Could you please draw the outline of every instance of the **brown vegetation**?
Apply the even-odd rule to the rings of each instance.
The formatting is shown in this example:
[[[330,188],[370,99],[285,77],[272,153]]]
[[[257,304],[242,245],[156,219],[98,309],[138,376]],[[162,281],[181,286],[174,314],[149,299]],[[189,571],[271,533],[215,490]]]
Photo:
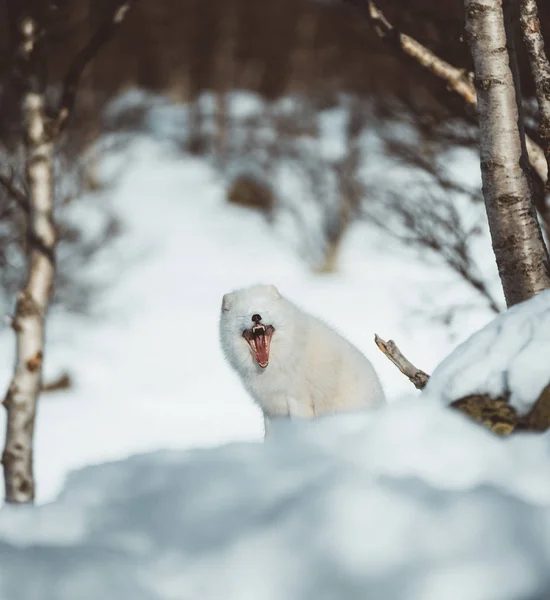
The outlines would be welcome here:
[[[269,185],[255,177],[248,174],[241,174],[234,178],[227,191],[227,199],[229,203],[250,208],[258,209],[270,216],[275,205],[275,197]]]

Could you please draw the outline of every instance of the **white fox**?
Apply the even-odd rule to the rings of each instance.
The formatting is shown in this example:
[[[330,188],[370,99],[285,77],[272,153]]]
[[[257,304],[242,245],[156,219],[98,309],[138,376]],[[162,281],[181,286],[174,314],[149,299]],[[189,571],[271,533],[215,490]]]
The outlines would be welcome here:
[[[223,351],[228,361],[240,376],[246,389],[263,411],[267,429],[270,417],[293,417],[312,418],[323,414],[374,408],[385,402],[381,385],[372,365],[366,357],[347,340],[318,319],[304,312],[280,294],[274,285],[257,285],[223,295],[220,323],[220,338]]]

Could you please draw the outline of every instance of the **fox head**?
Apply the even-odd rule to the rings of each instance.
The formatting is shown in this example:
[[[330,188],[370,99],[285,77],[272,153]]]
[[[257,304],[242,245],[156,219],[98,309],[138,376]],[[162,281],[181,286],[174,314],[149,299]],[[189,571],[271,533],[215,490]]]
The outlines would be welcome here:
[[[223,351],[232,366],[238,371],[250,370],[256,372],[269,368],[269,364],[282,359],[290,352],[295,324],[290,314],[290,304],[281,295],[274,285],[256,285],[251,287],[240,289],[223,296],[220,321],[220,340]]]

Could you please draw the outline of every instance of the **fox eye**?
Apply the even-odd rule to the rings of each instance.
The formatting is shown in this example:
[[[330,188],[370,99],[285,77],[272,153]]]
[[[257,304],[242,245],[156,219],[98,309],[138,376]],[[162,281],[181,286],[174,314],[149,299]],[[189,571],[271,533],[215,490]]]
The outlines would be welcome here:
[[[253,314],[255,315],[252,315],[251,320],[256,323],[262,320],[262,319],[261,315],[257,314]]]

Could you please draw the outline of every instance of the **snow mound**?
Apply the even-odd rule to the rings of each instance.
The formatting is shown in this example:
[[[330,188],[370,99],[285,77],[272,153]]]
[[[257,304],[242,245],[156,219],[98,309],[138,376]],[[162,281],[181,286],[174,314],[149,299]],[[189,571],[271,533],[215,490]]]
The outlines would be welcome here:
[[[440,399],[446,404],[472,394],[487,394],[493,397],[509,397],[509,401],[521,415],[529,412],[545,387],[550,383],[550,371],[548,361],[550,345],[550,291],[544,291],[531,299],[513,307],[495,319],[460,345],[436,368],[425,389],[426,393]]]
[[[342,598],[349,600],[542,600],[550,595],[550,436],[518,435],[504,441],[442,406],[419,398],[365,414],[332,416],[311,422],[285,421],[274,423],[273,435],[265,444],[240,442],[213,449],[161,452],[137,456],[118,462],[85,468],[71,475],[62,496],[53,503],[33,509],[6,506],[0,513],[0,600],[220,600],[318,600]]]

